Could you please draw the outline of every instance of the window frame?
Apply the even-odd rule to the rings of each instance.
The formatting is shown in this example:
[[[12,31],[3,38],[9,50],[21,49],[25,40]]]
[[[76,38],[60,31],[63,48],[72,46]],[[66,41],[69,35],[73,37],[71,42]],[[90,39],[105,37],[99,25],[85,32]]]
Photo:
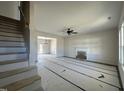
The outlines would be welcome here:
[[[119,31],[119,61],[122,65],[124,68],[124,21],[121,26],[121,29]]]

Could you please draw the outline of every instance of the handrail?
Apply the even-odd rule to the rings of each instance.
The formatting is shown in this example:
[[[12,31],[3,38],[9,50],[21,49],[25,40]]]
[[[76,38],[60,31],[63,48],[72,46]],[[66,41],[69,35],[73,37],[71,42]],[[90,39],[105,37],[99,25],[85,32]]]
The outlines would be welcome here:
[[[20,12],[23,17],[25,25],[26,26],[27,25],[25,16],[20,6],[18,6],[18,8]]]
[[[24,25],[23,30],[26,30],[24,32],[25,34],[28,30],[29,32],[29,25],[27,21],[26,23],[26,18],[21,8],[21,6],[18,6],[19,12],[20,10],[20,16],[21,14],[23,19],[21,20],[24,21]],[[26,48],[26,49],[28,53],[28,65],[30,68],[29,55],[29,47]],[[28,39],[25,39],[25,43],[27,43],[26,40]],[[23,23],[22,22],[22,24],[23,24]],[[26,44],[26,46],[27,46],[27,45]]]

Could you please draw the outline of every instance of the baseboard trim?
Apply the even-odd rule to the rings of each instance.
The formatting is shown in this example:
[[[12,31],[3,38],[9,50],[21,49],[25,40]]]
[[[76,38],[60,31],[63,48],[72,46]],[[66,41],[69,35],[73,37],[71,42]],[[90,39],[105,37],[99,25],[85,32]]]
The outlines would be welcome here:
[[[82,61],[92,62],[104,65],[112,66],[117,67],[117,65],[109,64],[105,63],[101,63],[97,61],[89,60],[79,60]],[[70,58],[78,60],[79,59],[77,59],[73,57],[63,56],[64,57]]]

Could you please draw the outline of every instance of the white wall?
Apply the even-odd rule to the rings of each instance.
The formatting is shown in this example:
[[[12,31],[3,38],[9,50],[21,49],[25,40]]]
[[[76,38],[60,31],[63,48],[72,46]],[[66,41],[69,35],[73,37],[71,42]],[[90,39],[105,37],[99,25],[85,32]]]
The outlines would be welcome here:
[[[76,49],[78,49],[78,48],[83,50],[87,52],[87,56],[88,60],[96,61],[105,63],[115,65],[117,65],[118,57],[118,45],[117,47],[118,41],[117,31],[116,29],[112,30],[114,29],[111,30],[101,31],[90,33],[74,36],[70,37],[66,37],[65,40],[65,56],[74,57],[76,56]]]
[[[34,7],[32,3],[30,3],[30,56],[29,54],[30,58],[29,57],[30,61],[29,59],[30,65],[35,65],[35,63],[37,60],[37,34],[35,30],[34,21]]]
[[[35,65],[35,63],[37,60],[37,34],[35,30],[34,29],[30,29],[30,58],[29,62],[30,60],[30,65]]]
[[[118,62],[119,70],[122,82],[123,88],[124,90],[124,66],[123,66],[121,61],[119,60]],[[118,29],[118,33],[121,29],[121,25],[123,21],[124,23],[124,2],[123,4],[122,11],[119,24]],[[123,54],[123,56],[124,56],[124,55]]]
[[[8,17],[19,20],[20,18],[19,10],[18,9],[19,1],[0,1],[0,15]]]

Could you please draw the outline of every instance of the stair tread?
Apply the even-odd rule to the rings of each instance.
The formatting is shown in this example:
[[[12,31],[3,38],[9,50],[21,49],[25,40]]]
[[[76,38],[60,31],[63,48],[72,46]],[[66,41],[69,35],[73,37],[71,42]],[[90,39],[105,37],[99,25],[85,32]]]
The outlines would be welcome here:
[[[2,22],[6,24],[15,25],[20,25],[20,21],[18,20],[14,21],[10,19],[10,20],[3,18],[0,17],[0,22]]]
[[[0,31],[4,31],[9,32],[9,31],[19,33],[17,32],[21,32],[21,30],[17,29],[19,30],[17,30],[5,29],[1,27],[0,26]]]
[[[14,40],[16,41],[12,40],[0,40],[0,42],[23,42],[25,41],[20,41]]]
[[[20,24],[13,24],[5,23],[5,22],[0,20],[0,25],[11,27],[20,27]]]
[[[8,34],[15,35],[19,36],[17,35],[21,36],[24,35],[20,32],[21,33],[16,33],[4,31],[0,31],[0,34]]]
[[[14,60],[4,61],[0,62],[0,65],[4,65],[9,64],[21,62],[28,61],[28,59],[26,58],[22,59],[18,59]]]
[[[7,53],[0,53],[0,55],[5,55],[16,54],[24,54],[28,52],[7,52],[9,53],[5,52]]]
[[[17,27],[12,27],[0,25],[0,28],[7,29],[15,30],[19,30],[21,28]]]
[[[20,31],[16,31],[8,30],[10,31],[6,30],[1,30],[0,28],[0,32],[9,33],[18,34],[22,34],[22,32]]]
[[[20,80],[15,82],[2,87],[2,89],[6,89],[10,91],[15,91],[25,87],[35,82],[36,81],[41,79],[41,77],[37,75],[24,79]]]
[[[36,66],[32,66],[30,67],[26,67],[13,70],[10,71],[0,72],[0,79],[11,76],[17,74],[28,71],[29,70],[36,68]]]
[[[9,25],[6,23],[7,24],[2,24],[0,21],[0,27],[5,27],[15,29],[19,29],[20,28],[19,24],[18,26],[13,25]]]
[[[0,35],[0,36],[9,37],[19,38],[23,38],[23,36],[14,36],[4,35]]]
[[[26,46],[0,46],[0,47],[5,48],[17,47],[23,47],[24,48]]]
[[[5,45],[4,46],[0,46],[0,47],[5,48],[10,47],[8,48],[13,47],[26,47],[23,45],[17,45],[13,46]]]
[[[14,22],[17,23],[21,21],[11,18],[1,15],[0,16],[0,20],[6,20],[10,22]]]

